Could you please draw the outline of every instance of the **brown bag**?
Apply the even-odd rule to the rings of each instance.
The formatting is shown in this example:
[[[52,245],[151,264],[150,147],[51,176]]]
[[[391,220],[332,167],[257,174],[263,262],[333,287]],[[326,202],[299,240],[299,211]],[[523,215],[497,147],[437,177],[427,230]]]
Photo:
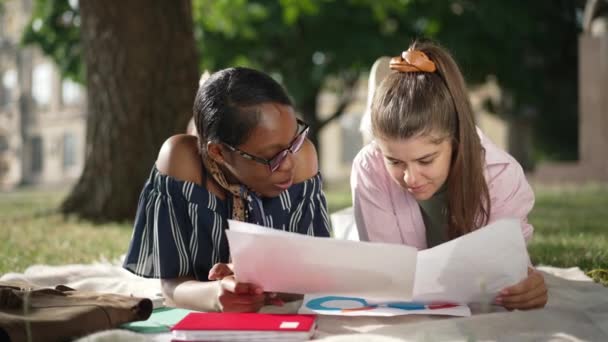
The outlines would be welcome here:
[[[89,334],[102,330],[116,328],[122,324],[134,321],[145,320],[149,317],[153,309],[153,305],[150,299],[132,297],[115,294],[106,294],[84,291],[78,291],[62,285],[53,288],[35,288],[28,284],[20,282],[0,282],[0,341],[63,341]]]

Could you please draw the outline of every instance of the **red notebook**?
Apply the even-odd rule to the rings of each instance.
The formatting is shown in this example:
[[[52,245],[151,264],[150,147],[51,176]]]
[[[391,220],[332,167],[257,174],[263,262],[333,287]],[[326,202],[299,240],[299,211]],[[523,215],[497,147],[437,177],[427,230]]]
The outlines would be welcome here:
[[[173,341],[245,341],[272,340],[276,341],[285,340],[307,340],[311,338],[316,327],[316,315],[307,315],[299,314],[293,315],[246,313],[213,313],[191,312],[172,328]]]

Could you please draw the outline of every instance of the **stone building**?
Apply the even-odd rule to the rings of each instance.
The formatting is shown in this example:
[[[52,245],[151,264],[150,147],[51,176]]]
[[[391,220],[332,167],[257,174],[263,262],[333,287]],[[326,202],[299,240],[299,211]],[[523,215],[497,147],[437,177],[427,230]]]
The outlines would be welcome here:
[[[3,3],[4,8],[0,15],[0,189],[9,189],[22,184],[46,184],[67,183],[77,178],[83,168],[84,154],[86,96],[83,87],[69,80],[61,79],[57,67],[36,47],[24,47],[20,45],[21,35],[30,18],[32,0],[8,0]]]

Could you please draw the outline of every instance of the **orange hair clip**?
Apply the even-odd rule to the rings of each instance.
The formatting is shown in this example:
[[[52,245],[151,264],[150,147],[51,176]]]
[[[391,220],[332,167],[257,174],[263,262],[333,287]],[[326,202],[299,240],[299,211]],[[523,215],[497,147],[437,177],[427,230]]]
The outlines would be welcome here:
[[[419,50],[415,50],[409,49],[403,52],[400,56],[393,57],[390,61],[389,65],[391,70],[395,70],[401,72],[429,72],[431,73],[436,71],[436,66],[434,62],[430,60],[426,54]]]

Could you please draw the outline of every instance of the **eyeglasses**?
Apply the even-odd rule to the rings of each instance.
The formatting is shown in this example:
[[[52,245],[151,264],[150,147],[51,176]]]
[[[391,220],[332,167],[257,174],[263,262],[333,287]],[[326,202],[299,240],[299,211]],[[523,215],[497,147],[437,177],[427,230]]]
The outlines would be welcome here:
[[[288,154],[289,153],[297,153],[301,148],[309,132],[309,125],[297,118],[298,129],[298,133],[291,143],[289,147],[279,152],[270,159],[266,159],[252,155],[226,143],[221,143],[233,152],[239,153],[243,158],[267,165],[271,173],[277,170],[280,166]]]

